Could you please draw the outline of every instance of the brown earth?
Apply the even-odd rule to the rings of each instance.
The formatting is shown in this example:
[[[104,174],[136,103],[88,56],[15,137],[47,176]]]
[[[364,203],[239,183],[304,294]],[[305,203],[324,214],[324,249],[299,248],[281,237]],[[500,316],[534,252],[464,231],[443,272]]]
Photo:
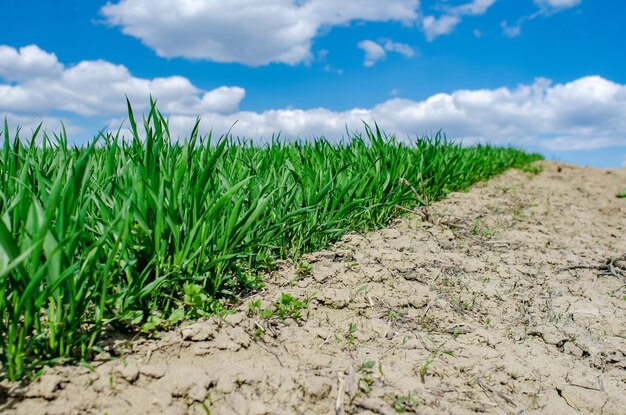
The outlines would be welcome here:
[[[202,321],[150,338],[113,342],[107,355],[95,362],[95,370],[77,367],[54,367],[29,386],[4,384],[0,392],[0,411],[4,414],[390,414],[398,412],[426,414],[469,413],[626,414],[626,246],[626,200],[615,197],[626,185],[626,170],[602,170],[545,162],[539,175],[512,170],[465,193],[455,193],[429,207],[429,222],[420,214],[397,220],[385,229],[362,235],[351,234],[327,251],[306,256],[313,272],[284,263],[269,278],[268,288],[242,304],[235,315]],[[264,318],[248,311],[250,302],[259,298],[266,309],[283,293],[310,300],[300,319]]]

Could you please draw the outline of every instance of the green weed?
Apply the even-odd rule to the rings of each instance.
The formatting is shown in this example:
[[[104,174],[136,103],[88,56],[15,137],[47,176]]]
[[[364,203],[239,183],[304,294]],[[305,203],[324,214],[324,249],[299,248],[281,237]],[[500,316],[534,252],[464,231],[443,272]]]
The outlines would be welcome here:
[[[282,293],[280,297],[270,306],[272,307],[264,308],[262,306],[262,301],[259,299],[251,301],[248,305],[248,315],[253,316],[257,315],[265,320],[276,319],[280,321],[290,318],[294,320],[299,320],[302,316],[302,311],[306,309],[310,298],[306,298],[301,300],[287,293]]]

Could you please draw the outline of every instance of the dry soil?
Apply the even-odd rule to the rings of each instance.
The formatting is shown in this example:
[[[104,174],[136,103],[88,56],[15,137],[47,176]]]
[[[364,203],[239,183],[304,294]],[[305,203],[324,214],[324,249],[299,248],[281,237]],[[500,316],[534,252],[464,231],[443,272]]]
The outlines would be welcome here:
[[[349,234],[328,250],[305,256],[312,269],[283,262],[268,278],[268,288],[243,302],[234,315],[195,322],[151,338],[113,339],[91,369],[79,367],[54,367],[28,386],[4,383],[0,391],[0,412],[6,414],[393,414],[398,412],[426,414],[462,414],[480,412],[496,414],[626,414],[626,200],[615,196],[626,187],[626,170],[601,170],[543,161],[539,175],[512,170],[465,193],[456,193],[426,210],[397,220],[384,229],[363,235]],[[309,302],[300,319],[284,319],[249,312],[249,304],[258,299],[266,309],[284,292]]]

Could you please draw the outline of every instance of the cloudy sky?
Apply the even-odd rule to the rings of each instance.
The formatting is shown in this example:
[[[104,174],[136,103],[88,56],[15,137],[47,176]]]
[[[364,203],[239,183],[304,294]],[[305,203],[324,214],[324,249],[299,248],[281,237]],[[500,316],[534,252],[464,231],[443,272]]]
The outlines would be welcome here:
[[[199,115],[203,131],[220,135],[231,129],[233,135],[257,139],[281,132],[283,136],[305,138],[320,136],[339,140],[349,131],[362,130],[362,122],[377,122],[385,131],[405,140],[443,130],[449,138],[469,143],[480,141],[521,146],[556,159],[597,166],[626,167],[626,2],[611,0],[117,0],[1,0],[0,7],[3,28],[0,37],[0,115],[25,134],[42,121],[51,133],[63,122],[75,143],[83,142],[103,128],[117,129],[125,116],[125,93],[139,112],[145,108],[151,93],[170,120],[173,134],[185,136]]]

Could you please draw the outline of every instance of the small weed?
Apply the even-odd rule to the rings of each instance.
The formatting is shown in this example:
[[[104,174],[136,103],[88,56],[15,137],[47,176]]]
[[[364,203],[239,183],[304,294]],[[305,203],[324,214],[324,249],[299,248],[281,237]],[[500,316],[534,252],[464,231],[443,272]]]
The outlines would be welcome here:
[[[360,295],[366,296],[371,290],[371,286],[370,288],[369,285],[365,284],[361,286],[355,291],[350,291],[350,300],[352,301]]]
[[[524,172],[529,173],[533,175],[537,175],[543,171],[543,170],[542,166],[535,164],[528,164],[521,167],[520,170]]]
[[[396,413],[417,413],[417,409],[419,404],[416,394],[409,391],[407,395],[400,395],[390,396],[391,401],[390,403]]]
[[[301,277],[311,275],[313,269],[309,262],[305,260],[301,260],[298,265],[297,271],[296,271],[298,276]]]
[[[398,312],[391,308],[388,308],[385,314],[384,319],[388,321],[393,321],[393,320],[398,318],[401,316]]]
[[[237,272],[233,281],[234,289],[243,293],[248,293],[252,292],[257,291],[265,287],[262,274],[259,272],[254,272],[250,270],[246,269],[242,269],[239,266]]]
[[[373,369],[376,363],[375,361],[364,361],[359,368],[359,371],[365,371]]]
[[[432,357],[424,361],[420,367],[419,372],[420,378],[422,383],[425,383],[425,379],[428,374],[430,366],[433,364],[434,360]]]
[[[493,236],[494,232],[489,230],[484,224],[481,220],[481,218],[476,218],[473,223],[471,228],[470,229],[470,234],[474,236],[479,236],[485,238],[489,238]]]
[[[211,314],[216,314],[220,315],[226,311],[221,303],[211,296],[206,294],[205,290],[199,284],[185,283],[183,286],[183,297],[182,301],[177,308],[170,309],[168,317],[160,310],[154,309],[149,312],[144,320],[144,313],[128,313],[127,318],[135,324],[139,324],[143,320],[141,327],[141,332],[151,332],[160,329],[166,329],[176,325],[185,320],[191,320],[205,317]]]
[[[626,198],[626,190],[623,191],[618,193],[616,195],[617,198]]]
[[[550,320],[553,322],[558,322],[563,319],[564,316],[563,313],[559,313],[555,312],[551,311],[553,312],[550,312]]]
[[[338,335],[336,333],[335,338],[338,344],[339,343],[343,343],[346,345],[350,346],[354,345],[354,343],[356,339],[354,335],[358,329],[357,325],[354,323],[349,323],[348,329],[342,334]]]
[[[261,299],[257,299],[252,301],[248,304],[248,316],[253,316],[259,314],[261,309],[262,303]]]
[[[279,299],[274,303],[274,307],[279,319],[283,320],[286,318],[291,318],[295,320],[299,319],[301,316],[301,311],[308,306],[303,301],[298,299],[294,297],[290,294],[283,293]]]
[[[421,382],[425,383],[426,376],[428,375],[431,366],[439,356],[444,355],[454,357],[454,351],[442,349],[446,342],[445,341],[431,349],[430,356],[429,358],[422,362],[417,371],[419,374]],[[432,345],[435,345],[434,341]]]
[[[355,339],[354,334],[358,330],[357,325],[353,323],[349,323],[348,331],[347,332],[345,336],[346,340],[348,344],[353,344]]]
[[[359,379],[358,383],[359,389],[367,395],[371,394],[372,386],[374,382],[373,369],[376,365],[376,361],[367,361],[362,363],[358,370],[363,376]],[[379,365],[379,372],[383,371],[382,370],[380,364]]]
[[[300,319],[302,311],[307,308],[310,298],[306,298],[301,300],[287,293],[282,293],[280,297],[273,303],[271,307],[266,308],[262,308],[262,301],[259,299],[251,301],[248,305],[248,315],[253,316],[257,315],[264,320],[276,319],[280,321],[283,321],[288,318],[292,318],[294,321]]]

